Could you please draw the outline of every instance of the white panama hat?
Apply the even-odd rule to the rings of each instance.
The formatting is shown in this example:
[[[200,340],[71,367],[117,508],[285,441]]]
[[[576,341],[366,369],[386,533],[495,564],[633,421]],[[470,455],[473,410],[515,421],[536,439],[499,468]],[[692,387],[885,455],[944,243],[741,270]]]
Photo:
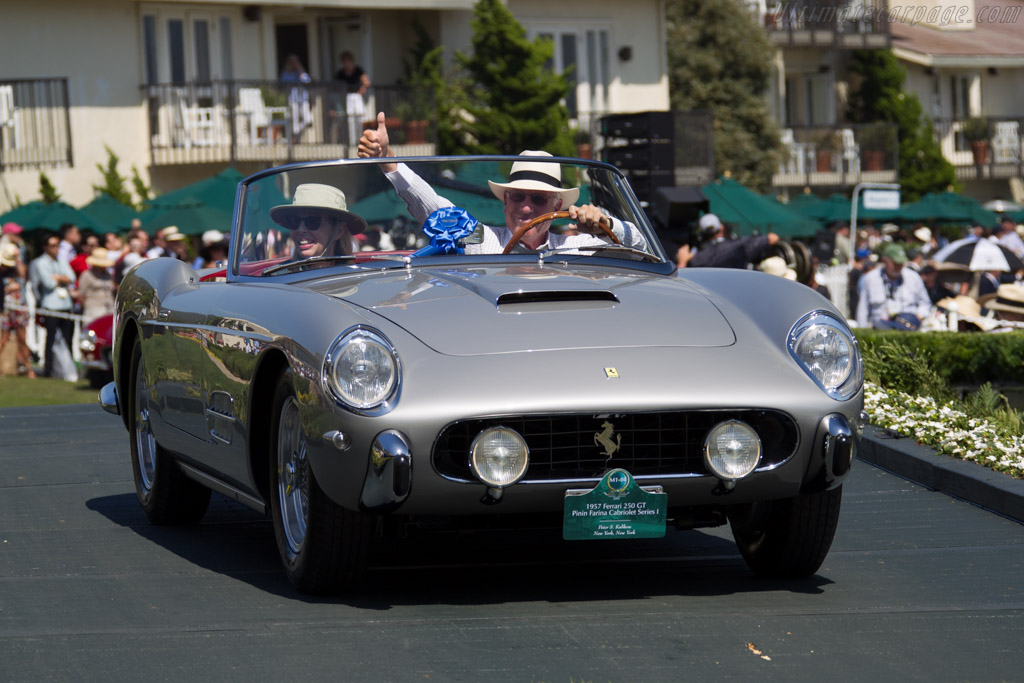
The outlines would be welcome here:
[[[786,279],[795,281],[797,277],[795,270],[789,267],[784,259],[779,256],[772,256],[765,259],[759,264],[758,269],[763,272],[773,275],[783,277]]]
[[[347,204],[344,192],[337,188],[329,185],[313,183],[299,184],[295,190],[292,203],[271,208],[269,213],[272,220],[284,227],[288,227],[285,222],[288,216],[294,214],[307,214],[313,209],[336,217],[346,224],[351,235],[362,233],[367,227],[365,220],[361,217],[347,210]]]
[[[561,168],[559,163],[522,160],[513,163],[509,176],[509,183],[497,183],[493,181],[488,181],[489,186],[496,198],[504,202],[505,190],[541,191],[556,193],[562,200],[562,208],[572,205],[577,201],[580,192],[578,188],[563,188],[561,178]],[[550,152],[527,150],[520,153],[521,157],[551,157]]]

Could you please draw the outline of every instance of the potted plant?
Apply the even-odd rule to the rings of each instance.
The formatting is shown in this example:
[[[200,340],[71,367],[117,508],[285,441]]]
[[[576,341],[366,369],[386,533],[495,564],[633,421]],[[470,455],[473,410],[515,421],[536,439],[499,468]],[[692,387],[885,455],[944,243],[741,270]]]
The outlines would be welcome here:
[[[835,152],[839,149],[840,145],[837,132],[833,129],[829,129],[817,136],[813,140],[815,155],[816,171],[819,173],[833,172],[833,157]]]
[[[973,155],[975,164],[981,165],[987,162],[988,154],[989,123],[987,119],[982,117],[973,117],[968,119],[961,124],[961,132],[965,139],[970,145]]]
[[[874,124],[862,128],[859,132],[859,145],[861,149],[861,157],[866,171],[879,171],[883,170],[887,153],[891,151],[895,143],[895,135],[891,126],[884,124]]]
[[[579,158],[588,159],[592,159],[592,146],[590,133],[585,129],[576,129],[575,137],[577,148],[577,154]]]

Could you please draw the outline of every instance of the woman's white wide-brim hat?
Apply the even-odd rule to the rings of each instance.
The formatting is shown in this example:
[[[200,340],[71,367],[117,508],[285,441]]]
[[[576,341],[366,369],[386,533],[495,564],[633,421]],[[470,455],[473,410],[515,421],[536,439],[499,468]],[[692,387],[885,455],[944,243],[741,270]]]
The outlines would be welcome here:
[[[271,208],[269,213],[272,220],[286,228],[286,217],[292,214],[309,214],[311,209],[329,215],[333,215],[345,223],[348,228],[350,234],[362,233],[367,227],[366,221],[361,217],[347,210],[347,204],[344,192],[337,188],[332,186],[314,183],[306,183],[297,186],[291,204],[281,205]]]
[[[577,201],[580,192],[578,188],[563,188],[561,178],[561,168],[559,163],[527,160],[513,162],[508,183],[501,183],[487,181],[494,196],[503,202],[506,190],[537,191],[551,192],[558,194],[562,200],[562,208],[572,205]],[[548,152],[528,150],[521,153],[520,157],[552,157]]]

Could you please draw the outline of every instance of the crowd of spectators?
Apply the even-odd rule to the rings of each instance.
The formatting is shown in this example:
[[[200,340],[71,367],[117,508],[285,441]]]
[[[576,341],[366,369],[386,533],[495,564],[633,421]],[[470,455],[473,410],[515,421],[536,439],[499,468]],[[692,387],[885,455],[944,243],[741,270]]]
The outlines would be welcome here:
[[[18,372],[34,378],[37,374],[27,342],[26,329],[30,322],[27,310],[29,297],[34,299],[37,319],[46,336],[40,374],[47,377],[57,374],[55,355],[67,350],[70,354],[75,320],[81,321],[83,328],[98,318],[113,313],[116,290],[128,270],[143,260],[154,258],[174,258],[184,261],[196,269],[213,267],[227,258],[227,240],[225,234],[216,230],[207,231],[198,239],[187,236],[174,226],[162,228],[151,237],[136,218],[129,230],[123,233],[116,231],[97,234],[68,223],[55,232],[33,231],[35,249],[28,243],[24,227],[13,223],[4,224],[0,241],[0,330],[0,356],[10,342],[16,344]]]

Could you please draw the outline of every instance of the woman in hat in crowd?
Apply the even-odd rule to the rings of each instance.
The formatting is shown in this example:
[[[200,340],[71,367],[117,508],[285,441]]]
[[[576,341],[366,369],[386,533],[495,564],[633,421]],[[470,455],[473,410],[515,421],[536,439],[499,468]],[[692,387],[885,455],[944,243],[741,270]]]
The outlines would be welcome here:
[[[367,228],[366,220],[348,211],[345,193],[334,186],[314,183],[297,185],[292,203],[271,208],[270,216],[276,223],[289,230],[293,244],[293,259],[300,260],[328,256],[352,255],[353,251],[353,235],[361,233]]]
[[[103,247],[95,247],[86,259],[87,270],[80,275],[78,285],[84,320],[88,323],[104,315],[112,314],[114,310],[114,283],[111,269],[116,261],[111,258],[107,249]]]
[[[31,353],[27,343],[26,328],[28,321],[28,312],[19,308],[25,306],[24,290],[26,269],[21,257],[19,246],[12,241],[0,246],[0,297],[2,301],[0,308],[0,355],[1,357],[13,333],[16,345],[17,363],[24,368],[28,377],[34,379],[36,375],[31,365]]]
[[[508,182],[487,181],[494,196],[504,204],[505,226],[485,226],[483,243],[466,245],[466,254],[486,254],[501,253],[517,229],[539,216],[553,211],[566,210],[575,224],[575,231],[582,234],[555,234],[550,232],[551,221],[542,222],[525,233],[520,240],[520,246],[533,250],[593,246],[608,243],[595,235],[603,233],[602,224],[610,228],[624,245],[642,249],[646,244],[640,232],[633,226],[606,215],[594,205],[575,206],[580,189],[562,187],[560,164],[539,160],[551,156],[548,152],[526,150],[519,155],[522,159],[513,163]],[[382,169],[415,219],[422,223],[437,209],[452,206],[450,201],[438,195],[431,187],[405,164],[383,164]],[[359,143],[358,155],[365,158],[392,157],[384,112],[379,112],[377,128],[364,131]]]

